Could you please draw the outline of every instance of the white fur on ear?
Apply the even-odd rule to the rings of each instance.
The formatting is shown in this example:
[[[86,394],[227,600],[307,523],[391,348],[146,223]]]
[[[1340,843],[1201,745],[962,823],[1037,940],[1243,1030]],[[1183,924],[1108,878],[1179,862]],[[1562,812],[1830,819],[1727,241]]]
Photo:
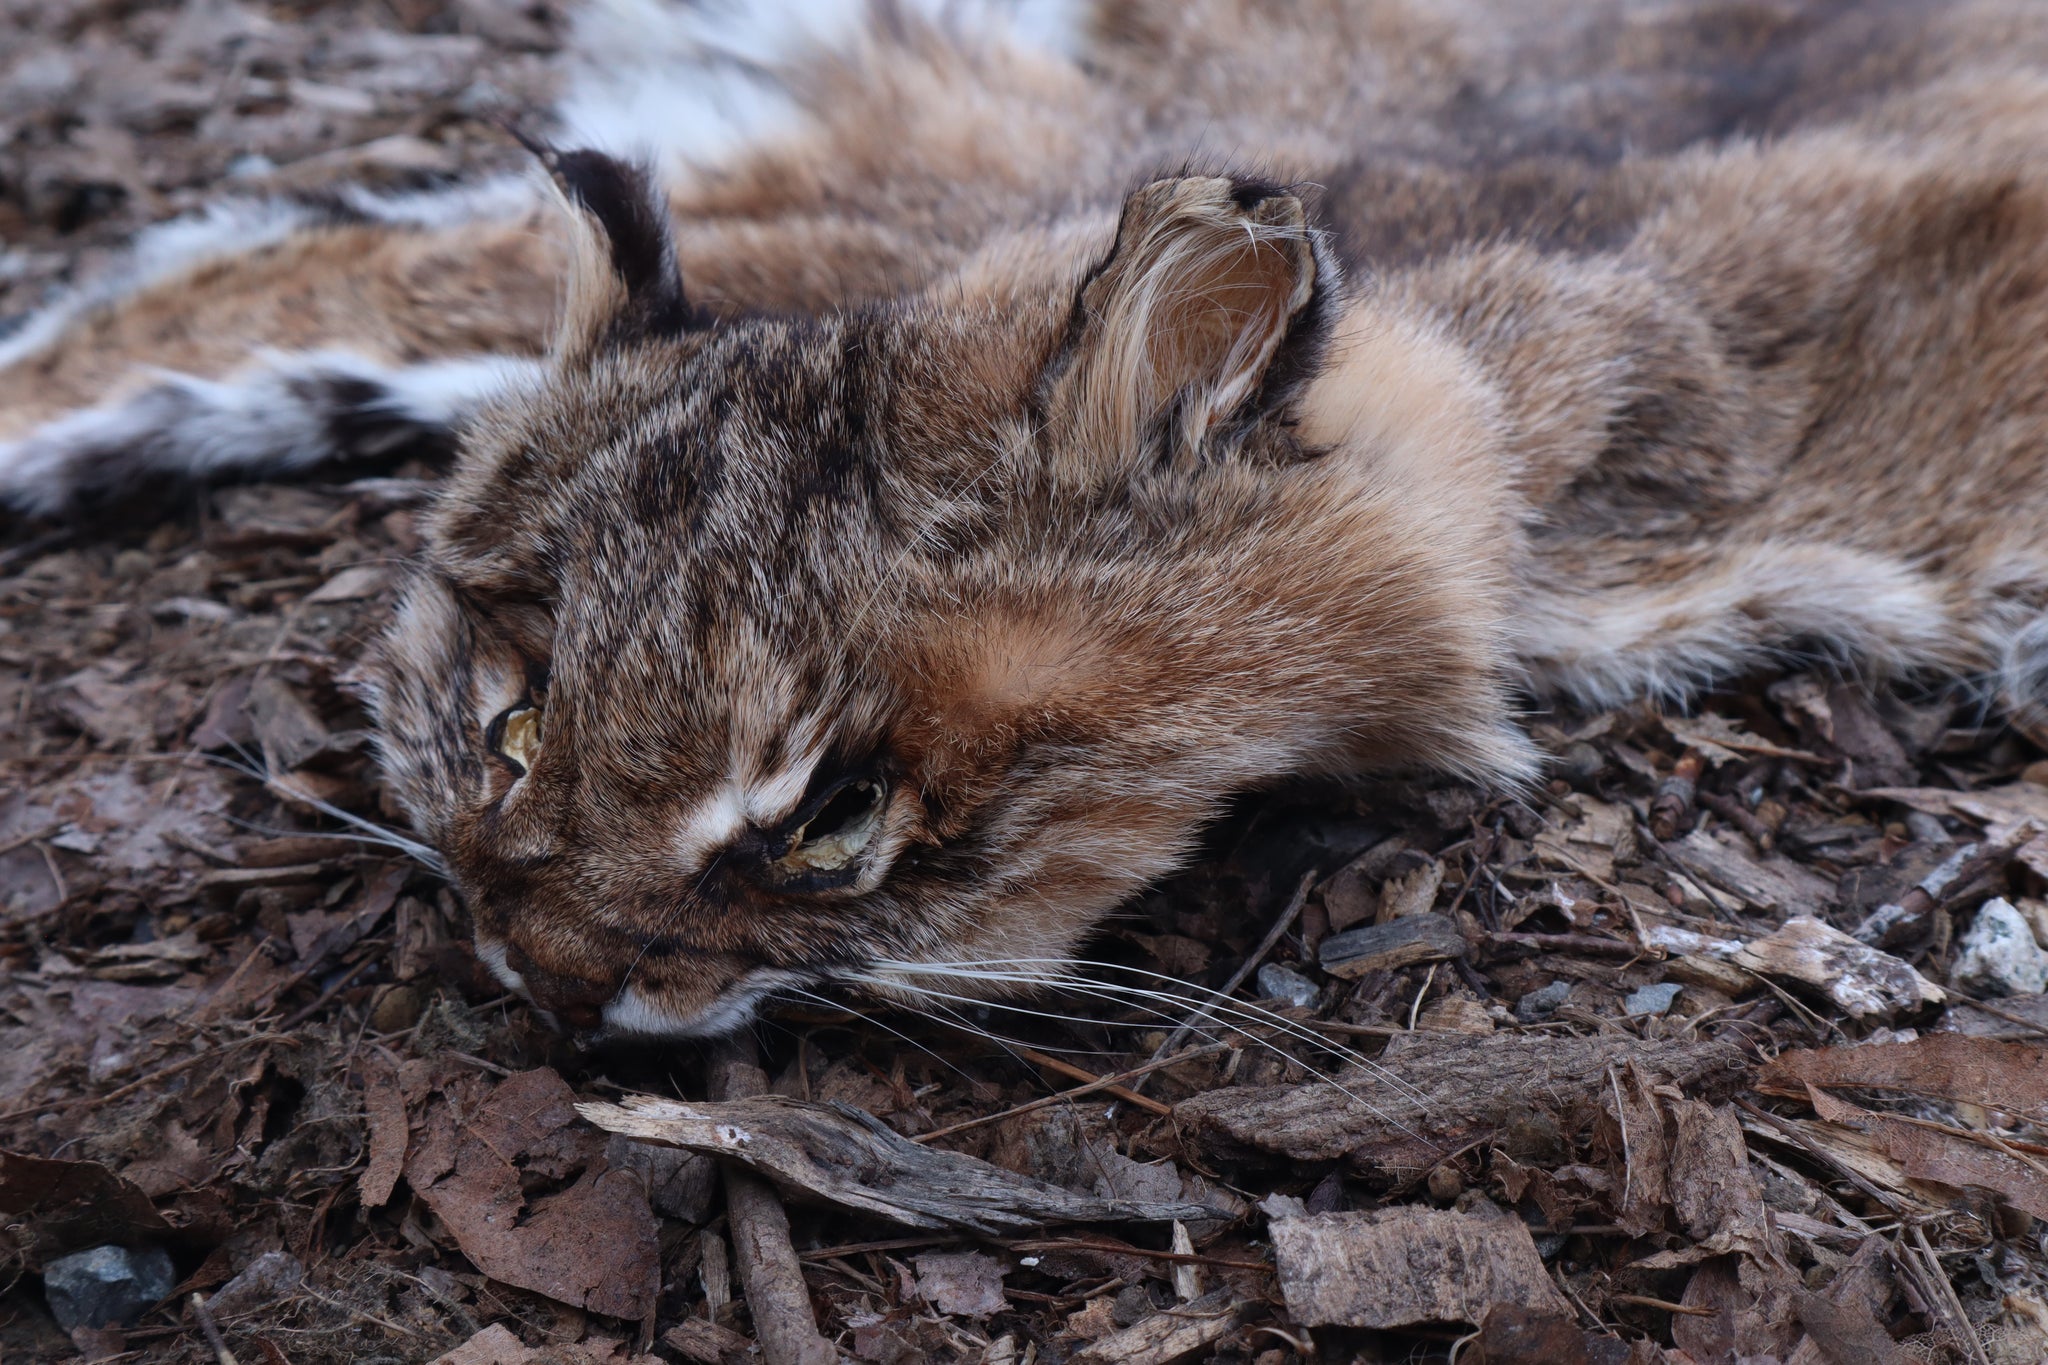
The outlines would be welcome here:
[[[1304,353],[1314,351],[1320,329],[1297,325],[1326,310],[1311,308],[1334,269],[1321,260],[1300,199],[1284,191],[1221,177],[1190,177],[1155,182],[1134,193],[1125,204],[1114,248],[1080,292],[1071,352],[1054,384],[1064,397],[1055,405],[1104,449],[1127,447],[1167,416],[1176,419],[1186,440],[1199,441],[1216,423],[1242,409],[1267,380],[1286,343],[1299,342]],[[1290,357],[1289,371],[1302,370],[1304,356]],[[1301,376],[1289,372],[1278,387],[1289,387]]]

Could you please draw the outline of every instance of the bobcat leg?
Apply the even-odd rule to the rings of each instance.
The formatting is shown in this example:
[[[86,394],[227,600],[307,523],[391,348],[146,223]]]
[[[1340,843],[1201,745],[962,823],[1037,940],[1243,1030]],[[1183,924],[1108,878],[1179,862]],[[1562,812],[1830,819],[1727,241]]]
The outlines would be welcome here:
[[[508,180],[439,194],[387,199],[346,192],[328,201],[231,205],[144,233],[122,272],[35,317],[0,345],[0,500],[26,511],[51,515],[160,483],[300,470],[330,459],[379,454],[413,440],[436,441],[496,392],[529,379],[551,329],[562,265],[558,220],[544,197],[524,181]]]

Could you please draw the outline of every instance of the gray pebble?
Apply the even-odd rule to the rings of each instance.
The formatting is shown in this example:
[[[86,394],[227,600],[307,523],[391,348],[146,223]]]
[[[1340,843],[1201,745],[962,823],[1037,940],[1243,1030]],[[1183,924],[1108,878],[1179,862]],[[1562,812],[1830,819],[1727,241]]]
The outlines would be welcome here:
[[[178,1280],[170,1256],[154,1245],[131,1249],[111,1244],[51,1260],[44,1268],[45,1294],[53,1317],[66,1332],[80,1327],[97,1328],[132,1325],[148,1308],[169,1296]]]

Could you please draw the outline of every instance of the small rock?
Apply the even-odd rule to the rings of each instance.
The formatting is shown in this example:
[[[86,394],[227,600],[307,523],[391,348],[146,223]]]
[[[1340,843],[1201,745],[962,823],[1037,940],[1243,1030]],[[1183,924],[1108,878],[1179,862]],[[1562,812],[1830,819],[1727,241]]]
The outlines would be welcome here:
[[[1982,904],[1968,932],[1964,935],[1950,976],[1958,985],[1976,992],[1994,996],[2039,994],[2048,988],[2048,963],[2025,917],[2007,900],[1997,897]]]
[[[1268,963],[1260,966],[1256,978],[1261,998],[1280,1001],[1295,1007],[1309,1006],[1315,1002],[1320,992],[1316,984],[1296,971],[1277,963]]]
[[[64,1330],[131,1325],[144,1311],[170,1294],[178,1281],[169,1255],[153,1245],[134,1249],[108,1245],[51,1260],[44,1270],[45,1291],[52,1316]]]
[[[1568,999],[1572,986],[1569,981],[1560,980],[1523,995],[1514,1006],[1514,1014],[1518,1022],[1527,1024],[1541,1021],[1552,1015]]]
[[[1668,1013],[1683,988],[1682,983],[1670,982],[1643,986],[1631,993],[1624,1001],[1625,1012],[1630,1015],[1663,1015]]]

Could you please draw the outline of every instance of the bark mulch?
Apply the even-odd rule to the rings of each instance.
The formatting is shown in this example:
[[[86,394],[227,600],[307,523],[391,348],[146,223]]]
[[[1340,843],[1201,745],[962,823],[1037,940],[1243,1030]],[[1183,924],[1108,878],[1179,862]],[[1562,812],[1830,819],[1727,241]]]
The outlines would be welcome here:
[[[731,1044],[579,1053],[477,968],[458,901],[429,870],[317,813],[309,797],[386,824],[349,668],[381,621],[438,471],[411,465],[352,482],[218,489],[146,526],[0,529],[0,1325],[5,1360],[599,1362],[1257,1362],[2035,1362],[2048,1358],[2048,996],[2048,763],[1969,696],[1875,694],[1823,673],[1748,679],[1682,716],[1649,708],[1531,718],[1554,762],[1547,786],[1514,800],[1410,782],[1292,789],[1240,803],[1192,870],[1138,899],[1095,943],[1086,985],[1023,1009],[782,1011]],[[548,4],[0,2],[0,310],[23,311],[138,226],[233,187],[309,186],[344,175],[402,185],[505,154],[481,116],[543,103],[560,16]]]

